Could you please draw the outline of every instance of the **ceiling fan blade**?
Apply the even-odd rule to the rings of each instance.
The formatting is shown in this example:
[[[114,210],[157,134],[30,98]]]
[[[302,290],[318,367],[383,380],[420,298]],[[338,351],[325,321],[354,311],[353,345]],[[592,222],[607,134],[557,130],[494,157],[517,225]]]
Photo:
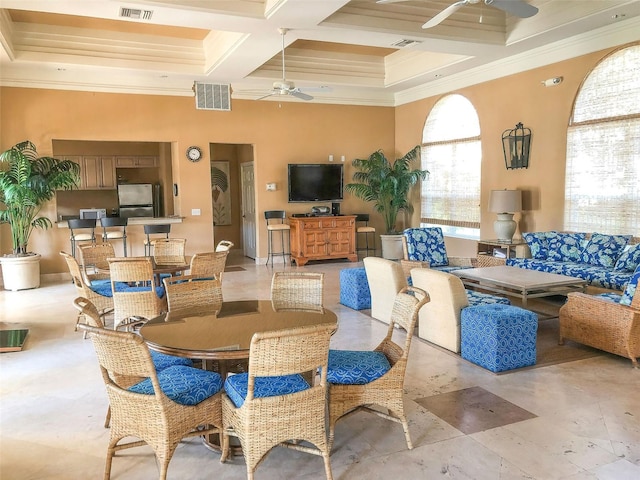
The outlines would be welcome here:
[[[332,92],[332,88],[328,86],[318,86],[314,87],[300,87],[295,90],[297,90],[303,92]]]
[[[538,13],[538,8],[529,4],[522,0],[485,0],[485,4],[486,4],[504,11],[512,15],[522,18],[527,18],[533,16]]]
[[[289,94],[293,96],[301,99],[306,101],[313,100],[314,97],[310,95],[306,94],[302,92],[299,89],[289,90]]]
[[[441,12],[425,23],[422,27],[424,29],[431,28],[439,24],[454,13],[459,9],[469,3],[469,0],[462,0],[453,4],[446,8]]]
[[[377,0],[376,3],[381,4],[399,3],[401,2],[408,1],[406,0]]]
[[[271,96],[275,94],[275,92],[270,92],[272,93],[269,93],[258,98],[255,100],[261,100]]]

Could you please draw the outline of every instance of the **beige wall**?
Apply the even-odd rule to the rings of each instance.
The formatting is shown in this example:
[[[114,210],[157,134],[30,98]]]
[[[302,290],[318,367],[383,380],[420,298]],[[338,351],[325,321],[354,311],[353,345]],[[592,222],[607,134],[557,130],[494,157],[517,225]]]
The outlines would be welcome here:
[[[36,145],[40,155],[52,155],[52,140],[62,139],[71,140],[149,142],[170,142],[174,183],[178,184],[179,196],[174,198],[175,213],[186,217],[183,224],[172,226],[172,235],[187,237],[187,254],[209,250],[214,242],[213,235],[209,165],[209,143],[223,143],[253,146],[256,185],[258,256],[264,258],[266,254],[265,227],[262,212],[272,209],[285,209],[290,213],[309,212],[310,204],[287,204],[287,163],[326,163],[329,153],[338,158],[344,154],[348,160],[365,156],[379,148],[393,153],[394,143],[394,108],[345,106],[282,102],[233,101],[231,112],[196,111],[192,97],[176,97],[95,93],[19,88],[0,88],[0,147],[3,151],[21,140],[29,139]],[[68,230],[55,228],[44,232],[36,231],[30,242],[30,250],[43,254],[41,265],[42,273],[66,272],[66,266],[57,252],[69,249]],[[142,254],[142,227],[131,227],[130,242],[134,254]],[[202,162],[193,163],[186,160],[185,151],[189,145],[199,145],[206,154]],[[11,241],[8,226],[3,224],[0,228],[0,253],[11,252]],[[343,202],[343,213],[368,210],[359,200],[351,198]],[[44,213],[55,221],[55,201],[44,209]],[[277,192],[266,192],[265,184],[269,182],[277,182]],[[345,171],[345,178],[350,179],[353,172],[349,163]],[[201,209],[202,216],[190,216],[193,208]]]
[[[523,191],[523,213],[515,215],[514,219],[519,222],[518,237],[521,232],[559,229],[563,228],[564,183],[567,128],[576,94],[583,80],[602,58],[613,50],[609,49],[518,74],[454,91],[468,98],[475,107],[479,117],[482,139],[481,238],[494,238],[493,225],[496,215],[487,211],[490,191],[494,189],[519,189]],[[432,107],[443,96],[436,96],[396,108],[396,150],[405,151],[420,142],[425,121]],[[519,121],[532,130],[531,150],[529,168],[506,170],[501,140],[502,134],[505,130],[514,128]],[[476,242],[447,238],[447,246],[449,254],[463,256],[476,255]],[[545,87],[541,82],[547,78],[563,76],[563,82],[557,86]],[[411,224],[419,223],[419,208],[415,210]],[[637,236],[640,232],[630,232]]]

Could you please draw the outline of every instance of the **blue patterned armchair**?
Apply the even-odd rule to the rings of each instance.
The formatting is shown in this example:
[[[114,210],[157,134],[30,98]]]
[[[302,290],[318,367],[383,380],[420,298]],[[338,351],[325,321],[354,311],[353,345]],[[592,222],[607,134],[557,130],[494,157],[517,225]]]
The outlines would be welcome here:
[[[473,267],[472,259],[463,257],[451,257],[447,255],[443,233],[440,227],[423,227],[405,229],[403,233],[403,253],[404,259],[400,261],[408,279],[410,275],[410,270],[413,268],[425,267],[447,272],[464,268],[469,268]]]

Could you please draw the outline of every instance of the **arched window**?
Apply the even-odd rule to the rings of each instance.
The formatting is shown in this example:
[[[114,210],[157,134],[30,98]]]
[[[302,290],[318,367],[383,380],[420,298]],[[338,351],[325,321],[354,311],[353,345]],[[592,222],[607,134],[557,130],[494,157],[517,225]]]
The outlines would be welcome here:
[[[430,172],[428,179],[422,183],[421,200],[421,224],[440,226],[446,234],[451,235],[479,238],[480,218],[480,197],[481,145],[479,120],[475,109],[469,100],[457,93],[442,98],[434,106],[425,122],[422,144],[422,167]]]
[[[586,78],[577,95],[567,137],[567,149],[564,224],[565,230],[639,235],[640,229],[640,45],[634,45],[612,53],[600,62]]]

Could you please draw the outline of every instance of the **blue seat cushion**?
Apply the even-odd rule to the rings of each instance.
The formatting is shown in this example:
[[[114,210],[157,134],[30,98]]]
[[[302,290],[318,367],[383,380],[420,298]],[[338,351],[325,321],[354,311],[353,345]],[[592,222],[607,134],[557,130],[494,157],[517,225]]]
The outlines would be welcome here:
[[[157,373],[158,380],[162,391],[167,397],[178,404],[190,406],[196,405],[219,392],[222,387],[222,379],[218,373],[181,365],[173,365]],[[128,388],[131,392],[148,395],[154,395],[153,386],[150,377]]]
[[[582,249],[582,242],[585,238],[585,233],[568,233],[548,232],[545,234],[548,244],[548,260],[564,262],[579,262],[581,257]]]
[[[258,398],[278,396],[296,393],[311,388],[301,375],[297,374],[290,375],[263,377],[256,377],[254,385],[254,398]],[[228,377],[224,384],[225,391],[229,398],[234,404],[238,408],[243,405],[247,395],[248,387],[248,373],[240,373]]]
[[[592,265],[608,268],[613,268],[628,242],[631,238],[631,235],[606,235],[598,233],[593,233],[588,243],[585,247],[581,255],[581,262]]]
[[[112,297],[113,293],[110,282],[108,283],[101,282],[99,283],[93,282],[89,289],[102,296]],[[132,286],[124,282],[115,282],[116,292],[132,292],[149,291],[149,286]],[[165,293],[163,286],[157,286],[155,289],[156,293],[159,298],[163,298]]]
[[[484,305],[495,304],[499,304],[510,305],[511,303],[508,298],[482,293],[467,289],[466,292],[468,301],[470,306]]]
[[[449,262],[445,247],[444,236],[441,228],[437,227],[431,227],[427,228],[413,228],[405,229],[403,233],[407,243],[408,260],[424,261],[428,261],[431,267],[447,266]]]
[[[620,300],[620,304],[630,306],[632,302],[633,298],[636,293],[638,285],[640,281],[640,264],[638,266],[633,274],[624,291]]]
[[[624,250],[616,262],[614,269],[616,271],[633,272],[640,263],[640,243],[631,246],[628,249]]]
[[[336,350],[329,350],[327,377],[328,381],[334,384],[357,385],[361,385],[369,383],[381,377],[389,371],[391,366],[387,358],[382,352],[376,351],[358,351]]]
[[[156,368],[156,371],[160,371],[172,366],[179,365],[193,367],[193,363],[191,359],[180,357],[174,356],[162,353],[156,351],[150,350],[151,357],[154,364]]]

